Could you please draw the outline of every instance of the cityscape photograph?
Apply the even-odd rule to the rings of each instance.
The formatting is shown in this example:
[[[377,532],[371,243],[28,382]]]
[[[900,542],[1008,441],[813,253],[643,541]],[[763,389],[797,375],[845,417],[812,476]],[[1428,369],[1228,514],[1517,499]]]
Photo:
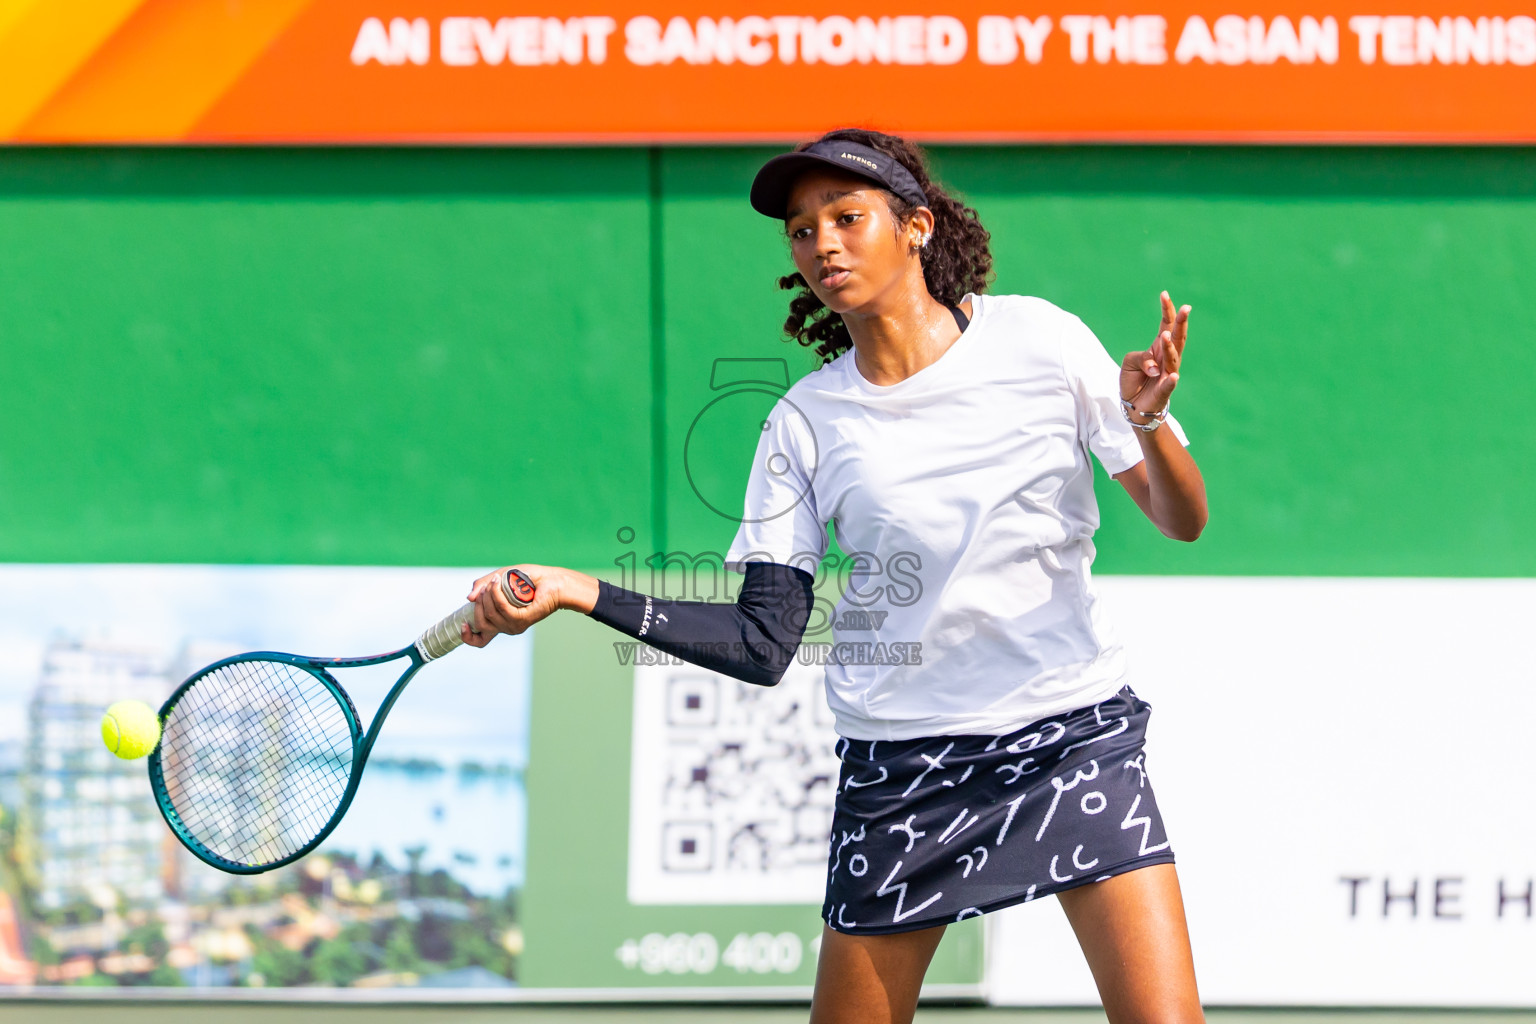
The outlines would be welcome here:
[[[367,581],[342,579],[349,571],[31,567],[5,571],[4,618],[8,651],[0,692],[11,734],[0,740],[0,985],[207,987],[250,986],[506,987],[515,984],[522,939],[517,913],[523,866],[526,663],[512,643],[435,678],[467,701],[464,722],[414,715],[407,699],[396,708],[346,821],[312,856],[250,877],[226,874],[200,862],[183,847],[161,818],[142,760],[120,760],[103,747],[99,726],[103,708],[132,698],[158,706],[178,683],[202,665],[242,650],[247,635],[290,636],[302,647],[307,602],[349,589],[370,589],[374,606],[395,606],[390,618],[411,624],[425,575],[458,582],[463,572],[367,572]],[[59,592],[107,577],[104,590],[136,595],[134,605],[101,608],[112,631],[48,616]],[[165,642],[181,619],[191,638],[196,620],[182,612],[208,612],[215,588],[234,590],[246,606],[232,639]],[[359,633],[389,642],[389,622]],[[350,691],[368,721],[368,688]],[[251,601],[254,593],[281,594],[281,600]],[[21,652],[37,651],[31,672]]]

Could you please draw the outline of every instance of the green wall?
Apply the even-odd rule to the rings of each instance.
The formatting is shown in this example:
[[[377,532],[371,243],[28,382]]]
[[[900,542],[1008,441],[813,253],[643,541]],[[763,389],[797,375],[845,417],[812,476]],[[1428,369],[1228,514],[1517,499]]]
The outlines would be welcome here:
[[[784,359],[792,378],[814,367],[810,355],[779,340],[787,297],[773,283],[789,266],[779,228],[746,207],[745,188],[767,149],[0,150],[0,562],[167,562],[485,565],[527,560],[609,570],[627,552],[725,550],[735,530],[695,495],[740,495],[756,436],[750,431],[699,433],[717,358]],[[936,169],[975,204],[993,233],[999,291],[1039,294],[1083,316],[1116,355],[1151,340],[1161,287],[1196,308],[1177,409],[1209,482],[1213,521],[1197,545],[1168,543],[1106,482],[1100,572],[1495,576],[1535,574],[1532,384],[1536,379],[1536,149],[1059,148],[938,148]],[[631,907],[623,900],[631,692],[597,625],[576,616],[539,626],[530,790],[527,980],[536,984],[653,984],[615,961],[615,946],[646,931],[808,930],[815,908]],[[974,981],[978,926],[951,929],[933,978]],[[810,960],[783,981],[809,983]]]
[[[628,548],[615,534],[628,525],[642,548],[723,550],[734,530],[695,498],[687,476],[726,492],[744,482],[751,437],[711,437],[683,466],[683,437],[710,397],[710,364],[721,356],[784,357],[796,376],[814,363],[778,339],[786,298],[772,283],[788,262],[776,226],[747,208],[743,191],[767,149],[442,150],[3,150],[0,166],[0,561],[288,562],[482,565],[517,560],[604,566]],[[1213,521],[1198,545],[1163,543],[1123,496],[1104,490],[1101,572],[1528,576],[1536,554],[1523,529],[1536,510],[1530,382],[1536,379],[1536,149],[938,148],[937,170],[975,203],[993,233],[999,290],[1040,294],[1080,314],[1116,354],[1149,341],[1160,287],[1195,307],[1183,384],[1175,405],[1209,481]]]
[[[647,157],[638,151],[11,150],[0,154],[0,349],[6,357],[0,413],[0,561],[461,564],[552,560],[607,561],[599,524],[617,514],[648,528],[651,445],[646,429],[650,351]]]

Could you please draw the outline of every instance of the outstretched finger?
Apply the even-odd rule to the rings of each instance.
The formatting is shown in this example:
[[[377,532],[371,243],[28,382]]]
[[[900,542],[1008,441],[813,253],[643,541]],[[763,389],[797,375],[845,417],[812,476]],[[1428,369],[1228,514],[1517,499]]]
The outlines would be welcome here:
[[[1188,322],[1192,307],[1187,304],[1178,309],[1172,329],[1172,338],[1175,346],[1181,353],[1187,340]]]
[[[1161,357],[1159,363],[1164,375],[1177,372],[1181,361],[1182,347],[1171,332],[1165,332],[1162,339]]]

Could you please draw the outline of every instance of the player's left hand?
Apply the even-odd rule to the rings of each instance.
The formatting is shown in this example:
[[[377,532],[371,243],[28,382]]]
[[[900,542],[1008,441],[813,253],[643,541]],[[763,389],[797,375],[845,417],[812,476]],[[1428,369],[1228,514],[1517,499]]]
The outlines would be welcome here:
[[[1122,363],[1120,378],[1120,394],[1142,414],[1154,414],[1166,408],[1179,379],[1179,368],[1187,337],[1188,321],[1192,306],[1186,305],[1176,310],[1167,290],[1160,294],[1162,318],[1154,344],[1148,350],[1127,353]]]
[[[473,620],[462,628],[461,637],[466,645],[484,648],[499,632],[516,636],[559,609],[560,575],[568,570],[541,565],[519,564],[499,569],[476,580],[466,598],[475,605]],[[509,568],[515,568],[527,575],[537,589],[533,602],[526,606],[517,605],[506,597],[499,583]]]

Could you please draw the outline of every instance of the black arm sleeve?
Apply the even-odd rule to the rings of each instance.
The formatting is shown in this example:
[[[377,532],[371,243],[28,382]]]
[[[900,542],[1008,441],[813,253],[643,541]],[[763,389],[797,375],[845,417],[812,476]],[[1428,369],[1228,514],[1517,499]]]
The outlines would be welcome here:
[[[779,682],[793,659],[809,619],[813,603],[813,577],[805,571],[781,564],[754,562],[745,567],[744,579],[736,604],[657,599],[599,581],[599,595],[590,616],[665,653],[753,684],[771,686]]]

